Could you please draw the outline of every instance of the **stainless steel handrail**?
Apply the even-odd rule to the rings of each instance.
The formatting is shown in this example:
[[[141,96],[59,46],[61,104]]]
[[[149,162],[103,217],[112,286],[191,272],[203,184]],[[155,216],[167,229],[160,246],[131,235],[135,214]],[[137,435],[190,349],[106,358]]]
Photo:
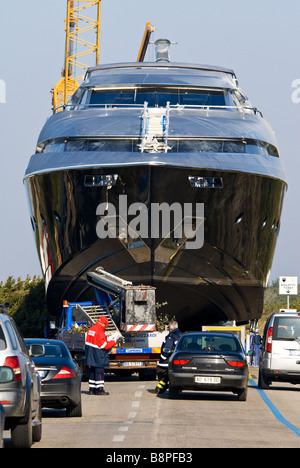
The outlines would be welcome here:
[[[238,112],[242,112],[244,114],[248,111],[252,111],[255,115],[259,114],[262,118],[263,116],[262,112],[255,107],[231,106],[223,106],[201,105],[182,105],[179,104],[175,105],[170,105],[169,108],[171,110],[186,110],[190,109],[195,110],[199,109],[208,112],[215,110],[234,110]],[[110,104],[90,104],[78,105],[68,104],[54,109],[54,113],[57,113],[59,109],[66,110],[85,110],[91,108],[102,108],[106,110],[114,109],[118,108],[135,109],[144,109],[144,104],[116,104],[112,103]],[[162,105],[161,108],[165,108]]]

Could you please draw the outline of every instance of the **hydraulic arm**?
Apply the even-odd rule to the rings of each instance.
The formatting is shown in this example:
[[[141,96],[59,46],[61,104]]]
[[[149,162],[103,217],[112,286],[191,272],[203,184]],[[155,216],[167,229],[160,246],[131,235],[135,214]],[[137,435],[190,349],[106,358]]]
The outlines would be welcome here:
[[[156,28],[152,26],[150,22],[147,22],[144,34],[141,45],[138,55],[137,60],[137,62],[143,62],[144,60],[148,45],[149,45],[150,38],[151,34],[155,31]]]

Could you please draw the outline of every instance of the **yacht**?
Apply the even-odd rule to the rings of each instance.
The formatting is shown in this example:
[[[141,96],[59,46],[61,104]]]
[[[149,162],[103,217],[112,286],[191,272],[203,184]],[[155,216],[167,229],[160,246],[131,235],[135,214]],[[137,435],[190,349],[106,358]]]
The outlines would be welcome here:
[[[88,69],[84,80],[68,104],[54,113],[47,121],[39,136],[35,153],[30,159],[24,178],[30,204],[30,216],[39,258],[46,283],[48,308],[53,314],[60,311],[64,300],[79,301],[93,298],[93,289],[87,284],[86,273],[100,266],[109,272],[134,283],[154,286],[160,311],[168,317],[176,317],[182,330],[197,330],[202,325],[230,321],[240,324],[260,318],[263,308],[263,299],[279,232],[282,206],[287,183],[274,132],[259,110],[253,106],[240,88],[234,71],[221,67],[171,62],[168,57],[159,57],[156,62],[105,64]]]

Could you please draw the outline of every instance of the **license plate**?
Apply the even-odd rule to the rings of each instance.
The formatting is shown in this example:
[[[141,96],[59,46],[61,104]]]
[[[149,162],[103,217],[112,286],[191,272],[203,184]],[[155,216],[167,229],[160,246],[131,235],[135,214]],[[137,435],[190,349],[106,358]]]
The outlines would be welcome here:
[[[219,377],[213,377],[201,376],[197,376],[195,377],[195,381],[196,383],[213,384],[217,384],[221,383],[221,378]]]
[[[139,367],[143,366],[143,362],[137,362],[125,361],[124,363],[123,361],[123,366],[138,367]]]

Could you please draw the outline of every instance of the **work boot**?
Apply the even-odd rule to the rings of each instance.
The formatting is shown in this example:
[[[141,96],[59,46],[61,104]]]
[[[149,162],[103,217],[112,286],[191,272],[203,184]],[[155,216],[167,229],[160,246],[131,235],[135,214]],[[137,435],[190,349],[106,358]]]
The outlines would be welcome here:
[[[101,396],[105,395],[109,395],[109,392],[107,392],[104,390],[100,391],[97,395]]]
[[[153,394],[158,394],[159,393],[159,389],[160,388],[156,387],[153,389],[148,391]]]
[[[168,386],[164,381],[160,381],[157,386],[158,392],[157,390],[157,395],[161,394],[165,392],[167,390]]]

